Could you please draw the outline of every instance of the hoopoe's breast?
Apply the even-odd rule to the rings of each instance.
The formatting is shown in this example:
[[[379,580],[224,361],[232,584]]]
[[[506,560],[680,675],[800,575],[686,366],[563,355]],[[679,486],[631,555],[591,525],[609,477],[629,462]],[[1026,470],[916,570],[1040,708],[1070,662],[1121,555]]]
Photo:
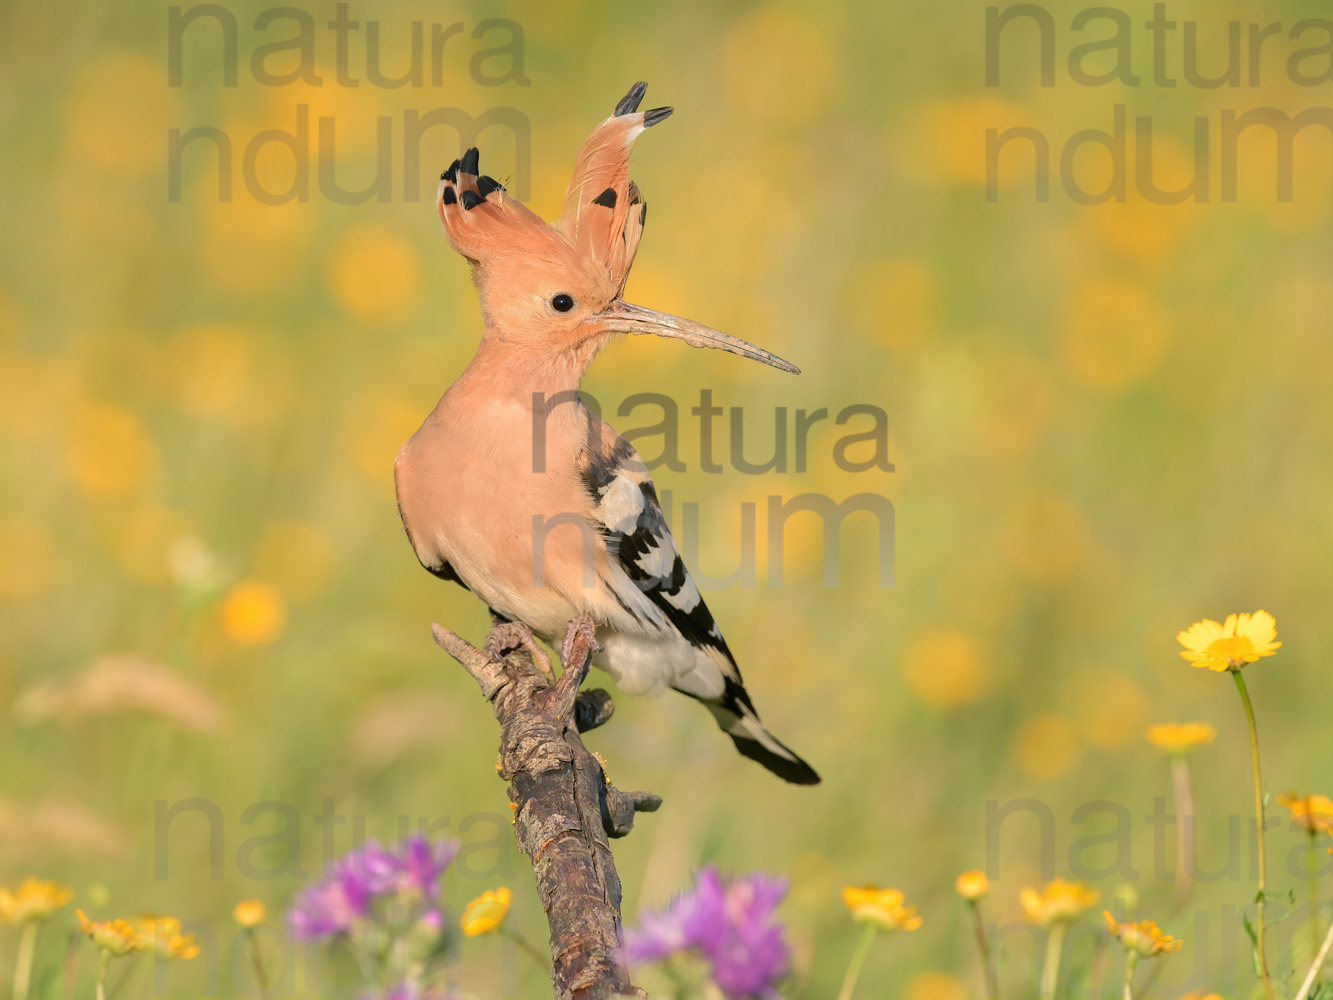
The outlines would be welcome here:
[[[399,452],[395,468],[399,507],[409,539],[421,563],[437,574],[445,568],[497,612],[527,624],[545,638],[561,635],[568,620],[589,607],[596,584],[599,549],[591,502],[577,475],[577,443],[581,438],[556,423],[535,448],[531,410],[508,398],[454,400],[447,397]],[[586,579],[588,600],[580,600]]]

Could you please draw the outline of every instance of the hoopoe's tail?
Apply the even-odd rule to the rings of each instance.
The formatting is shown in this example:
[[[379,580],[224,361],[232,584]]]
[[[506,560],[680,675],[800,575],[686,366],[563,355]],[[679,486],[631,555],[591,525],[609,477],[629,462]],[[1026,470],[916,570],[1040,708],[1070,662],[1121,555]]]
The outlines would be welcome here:
[[[738,751],[744,756],[757,762],[778,776],[793,784],[806,785],[817,784],[822,780],[812,767],[770,733],[764,726],[748,700],[731,697],[716,701],[704,701],[720,727],[733,741]]]

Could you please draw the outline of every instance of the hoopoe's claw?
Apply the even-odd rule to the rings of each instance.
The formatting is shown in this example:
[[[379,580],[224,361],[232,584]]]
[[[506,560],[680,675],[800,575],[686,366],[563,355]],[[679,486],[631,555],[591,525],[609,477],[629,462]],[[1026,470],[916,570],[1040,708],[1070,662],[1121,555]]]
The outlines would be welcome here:
[[[554,679],[554,672],[548,655],[535,640],[531,629],[523,622],[510,622],[494,621],[491,630],[484,643],[484,650],[488,657],[498,660],[511,651],[522,649],[530,655],[536,668],[548,679]]]
[[[587,648],[594,653],[603,649],[596,639],[596,626],[591,616],[585,613],[578,616],[571,620],[568,626],[562,643],[560,657],[562,670],[567,670],[574,666],[574,648],[577,642],[581,638],[585,641]]]

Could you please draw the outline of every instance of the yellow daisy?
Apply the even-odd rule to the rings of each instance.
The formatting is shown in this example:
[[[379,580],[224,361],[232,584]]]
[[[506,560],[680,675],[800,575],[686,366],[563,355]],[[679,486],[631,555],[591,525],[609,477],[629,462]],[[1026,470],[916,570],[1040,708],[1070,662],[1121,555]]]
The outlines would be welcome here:
[[[501,887],[495,890],[487,890],[479,897],[468,903],[459,924],[466,936],[476,936],[492,932],[498,929],[509,909],[512,897],[511,890],[507,887]]]
[[[1146,734],[1147,741],[1165,752],[1173,754],[1187,754],[1202,746],[1212,743],[1216,737],[1216,729],[1210,724],[1201,722],[1189,723],[1163,723],[1150,726]]]
[[[1240,668],[1263,657],[1272,656],[1282,644],[1276,641],[1276,622],[1273,616],[1262,610],[1253,613],[1231,614],[1223,624],[1210,619],[1197,622],[1176,637],[1185,648],[1180,654],[1195,666],[1219,672]]]
[[[85,932],[97,947],[110,956],[119,957],[151,945],[128,920],[118,918],[107,921],[92,921],[80,910],[75,911],[81,931]]]
[[[1277,795],[1277,802],[1288,809],[1295,824],[1306,832],[1313,833],[1323,832],[1333,835],[1333,800],[1326,796],[1320,795],[1298,796],[1295,792]]]
[[[975,902],[985,896],[989,890],[990,884],[984,871],[974,870],[961,873],[955,881],[955,889],[962,898],[970,902]]]
[[[1183,940],[1164,934],[1152,920],[1145,920],[1137,922],[1119,923],[1109,911],[1103,911],[1104,918],[1109,931],[1118,938],[1126,950],[1142,957],[1151,957],[1161,954],[1179,951],[1183,946]]]
[[[1057,878],[1046,885],[1041,892],[1032,887],[1024,887],[1020,893],[1020,903],[1029,919],[1044,928],[1071,921],[1097,902],[1100,896],[1098,891],[1080,883]]]
[[[248,899],[237,903],[232,912],[233,920],[242,928],[250,929],[260,925],[267,919],[266,905],[258,899]]]
[[[142,941],[141,948],[149,949],[166,958],[189,960],[197,957],[200,952],[193,935],[182,933],[179,920],[171,917],[150,917],[141,918],[135,922],[134,927]]]
[[[856,922],[870,924],[887,931],[898,930],[916,931],[922,924],[922,918],[917,915],[915,906],[904,906],[905,894],[893,888],[859,887],[848,886],[842,890],[842,899]]]
[[[44,920],[72,899],[73,893],[66,887],[55,882],[29,877],[23,880],[15,891],[0,886],[0,923],[19,924]]]

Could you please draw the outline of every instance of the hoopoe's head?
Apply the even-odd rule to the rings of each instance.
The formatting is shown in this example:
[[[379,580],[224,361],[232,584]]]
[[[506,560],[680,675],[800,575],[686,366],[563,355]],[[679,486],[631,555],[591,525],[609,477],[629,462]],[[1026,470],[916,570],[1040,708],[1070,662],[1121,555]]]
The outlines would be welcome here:
[[[638,111],[647,84],[638,82],[594,130],[579,153],[560,219],[549,225],[488,176],[480,175],[478,149],[470,149],[442,174],[436,205],[450,245],[471,264],[488,330],[520,350],[573,355],[586,360],[617,334],[649,334],[682,340],[694,347],[715,347],[795,373],[800,370],[759,347],[686,319],[627,303],[621,298],[644,228],[647,207],[629,174],[629,158],[635,140],[647,129],[665,120],[674,110],[668,107]]]

